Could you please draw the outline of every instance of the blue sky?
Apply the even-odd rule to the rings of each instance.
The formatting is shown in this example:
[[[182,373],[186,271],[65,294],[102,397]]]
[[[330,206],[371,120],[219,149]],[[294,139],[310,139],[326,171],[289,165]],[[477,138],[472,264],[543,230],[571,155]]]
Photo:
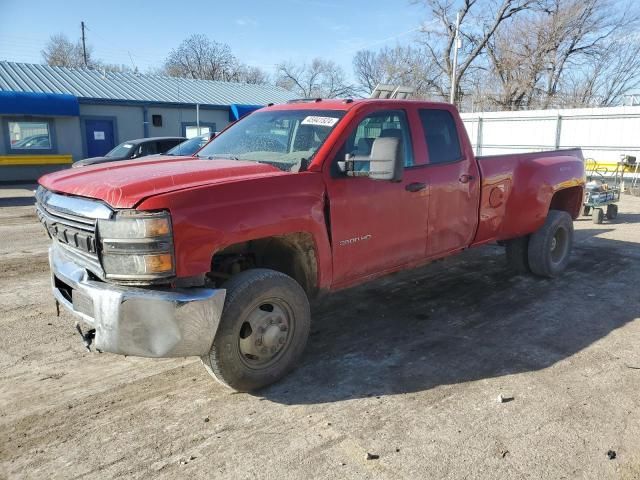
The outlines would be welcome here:
[[[303,62],[318,56],[333,59],[351,75],[351,60],[356,51],[363,48],[377,49],[383,46],[409,42],[414,38],[421,21],[425,20],[425,10],[405,0],[309,0],[184,2],[163,0],[150,1],[94,0],[0,0],[0,60],[40,63],[40,51],[51,34],[62,32],[72,39],[79,38],[81,19],[86,22],[88,43],[93,47],[95,57],[109,63],[135,65],[144,73],[148,68],[160,65],[168,52],[190,34],[202,33],[217,41],[227,43],[239,60],[272,72],[274,65],[284,60]]]

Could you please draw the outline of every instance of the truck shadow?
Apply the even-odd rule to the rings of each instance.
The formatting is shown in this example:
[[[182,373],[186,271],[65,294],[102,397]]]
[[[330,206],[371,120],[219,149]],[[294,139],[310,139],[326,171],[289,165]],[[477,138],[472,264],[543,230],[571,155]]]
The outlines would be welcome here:
[[[35,203],[35,197],[6,197],[4,198],[0,198],[0,208],[7,207],[18,207],[34,205]]]
[[[611,225],[630,223],[640,223],[640,214],[634,213],[627,213],[620,211],[617,218],[613,220],[609,220],[605,219],[603,223],[605,226],[610,224]],[[576,219],[576,221],[582,223],[592,223],[592,216],[581,216]]]
[[[314,404],[366,397],[423,391],[435,387],[543,369],[571,356],[634,319],[640,312],[637,282],[640,278],[640,244],[595,237],[611,230],[578,230],[571,266],[561,278],[551,280],[511,274],[506,267],[502,248],[492,246],[470,251],[412,272],[406,272],[337,294],[314,309],[312,331],[302,365],[283,381],[258,393],[268,399],[283,404]]]
[[[0,183],[0,208],[7,207],[17,207],[33,205],[35,204],[35,198],[33,192],[38,185],[33,184],[13,183]]]

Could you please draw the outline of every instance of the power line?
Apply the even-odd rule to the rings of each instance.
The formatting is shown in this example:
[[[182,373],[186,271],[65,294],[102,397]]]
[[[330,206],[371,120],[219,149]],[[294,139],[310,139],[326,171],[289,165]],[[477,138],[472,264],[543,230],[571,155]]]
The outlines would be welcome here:
[[[147,55],[142,56],[130,50],[128,50],[117,48],[108,49],[100,48],[98,57],[111,61],[111,62],[123,64],[123,56],[126,55],[134,66],[134,70],[143,64],[146,68],[154,68],[163,63],[163,59],[152,58]],[[95,30],[86,27],[86,29],[91,31],[93,36],[97,38],[106,44],[111,44],[111,42],[102,36]]]
[[[42,60],[41,55],[41,51],[50,37],[44,37],[34,38],[11,34],[7,34],[0,32],[0,59],[5,59],[19,62],[30,61],[38,63]],[[95,51],[98,58],[109,63],[118,64],[130,63],[133,56],[133,62],[138,69],[153,68],[162,64],[162,59],[151,55],[145,52],[141,55],[132,50],[116,48],[103,48],[102,46]],[[99,39],[103,45],[112,45],[113,42],[106,39],[85,23],[84,27],[85,33],[85,48],[87,48],[87,56],[89,56],[91,46],[89,42],[88,34],[91,33],[93,40]]]
[[[405,31],[401,32],[397,34],[370,43],[360,44],[357,46],[348,48],[346,51],[348,53],[356,52],[356,51],[370,48],[379,45],[384,44],[388,42],[410,34],[421,31],[422,27],[418,27]]]

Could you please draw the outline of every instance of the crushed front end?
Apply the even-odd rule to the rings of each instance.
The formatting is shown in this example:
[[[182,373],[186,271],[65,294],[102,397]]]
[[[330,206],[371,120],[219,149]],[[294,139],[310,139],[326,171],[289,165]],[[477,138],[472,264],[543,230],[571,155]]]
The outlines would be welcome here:
[[[225,290],[219,289],[174,287],[175,265],[170,212],[141,212],[133,210],[115,210],[100,201],[58,194],[39,187],[36,193],[36,212],[52,240],[49,252],[54,298],[95,334],[82,335],[87,343],[95,336],[95,348],[100,351],[147,357],[201,356],[208,352],[215,336],[224,304]]]

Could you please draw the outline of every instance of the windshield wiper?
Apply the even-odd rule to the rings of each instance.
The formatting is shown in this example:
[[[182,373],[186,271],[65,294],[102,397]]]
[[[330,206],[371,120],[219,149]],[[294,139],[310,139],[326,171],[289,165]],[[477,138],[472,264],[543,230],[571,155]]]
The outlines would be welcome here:
[[[241,160],[238,157],[232,154],[215,154],[207,157],[208,160],[212,160],[216,158],[227,159],[234,160],[236,161]]]

